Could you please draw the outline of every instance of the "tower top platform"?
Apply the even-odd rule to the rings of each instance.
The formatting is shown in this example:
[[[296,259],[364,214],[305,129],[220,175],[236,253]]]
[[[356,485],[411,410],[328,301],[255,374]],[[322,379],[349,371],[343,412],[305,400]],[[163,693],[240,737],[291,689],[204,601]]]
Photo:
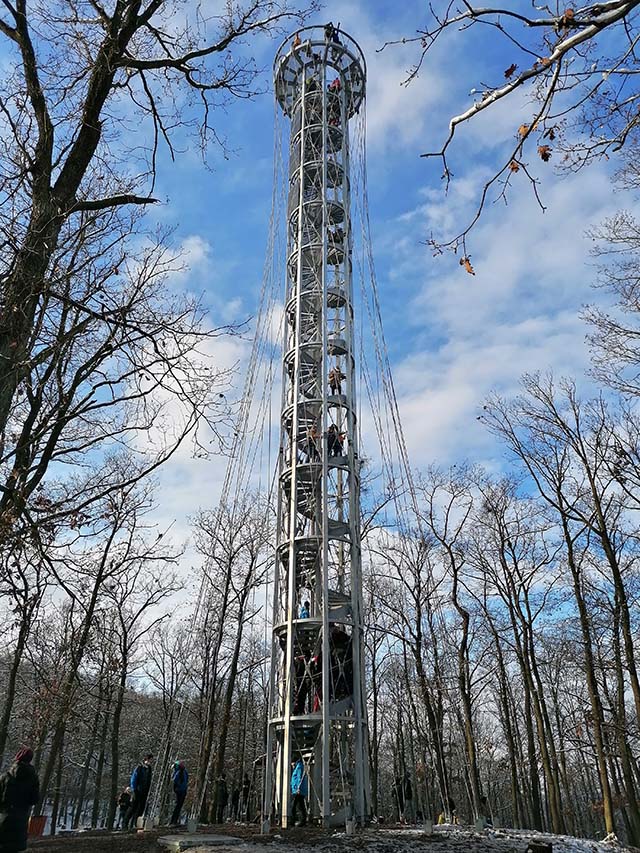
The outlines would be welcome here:
[[[349,118],[359,111],[365,93],[366,65],[363,53],[357,42],[342,30],[337,31],[339,41],[327,39],[324,26],[308,26],[297,31],[280,45],[274,60],[274,82],[276,98],[286,116],[291,116],[296,102],[301,94],[303,79],[314,80],[319,84],[327,79],[334,71],[346,96],[345,105]]]

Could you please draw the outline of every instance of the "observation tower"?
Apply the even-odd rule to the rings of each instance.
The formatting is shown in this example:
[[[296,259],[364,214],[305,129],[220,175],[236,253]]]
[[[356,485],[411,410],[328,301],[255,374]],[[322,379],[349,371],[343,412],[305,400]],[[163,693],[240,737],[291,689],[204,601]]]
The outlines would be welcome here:
[[[357,435],[350,195],[349,123],[364,104],[366,69],[362,52],[352,37],[327,27],[307,27],[290,37],[278,50],[274,64],[275,96],[290,125],[288,180],[285,319],[278,483],[277,548],[274,583],[270,693],[265,782],[265,817],[285,828],[292,824],[293,799],[300,821],[305,811],[291,786],[292,772],[305,775],[301,786],[310,821],[327,826],[353,821],[364,824],[370,812],[367,723],[365,703],[361,576],[360,483]]]

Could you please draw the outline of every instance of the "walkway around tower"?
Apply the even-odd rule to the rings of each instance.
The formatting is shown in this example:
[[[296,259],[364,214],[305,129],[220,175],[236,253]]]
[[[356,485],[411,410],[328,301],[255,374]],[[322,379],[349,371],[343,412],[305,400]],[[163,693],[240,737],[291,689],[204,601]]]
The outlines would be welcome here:
[[[276,560],[273,603],[271,671],[264,814],[285,828],[295,815],[301,824],[308,819],[326,826],[349,822],[364,823],[370,811],[362,626],[359,462],[356,405],[349,163],[349,121],[363,106],[365,90],[365,62],[359,46],[345,33],[333,34],[322,27],[309,27],[289,38],[276,55],[274,70],[276,99],[290,122],[285,320]]]

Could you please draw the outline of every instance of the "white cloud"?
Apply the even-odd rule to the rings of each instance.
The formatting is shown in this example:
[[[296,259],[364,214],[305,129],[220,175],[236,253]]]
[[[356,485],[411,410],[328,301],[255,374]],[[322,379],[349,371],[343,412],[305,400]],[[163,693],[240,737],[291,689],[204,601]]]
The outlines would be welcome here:
[[[402,277],[413,276],[418,292],[406,312],[408,353],[396,366],[395,372],[404,426],[413,463],[421,465],[434,461],[446,464],[466,457],[493,465],[501,452],[475,418],[485,397],[493,388],[506,395],[516,394],[521,373],[547,369],[584,378],[589,361],[584,339],[587,330],[578,315],[583,303],[603,296],[590,291],[589,242],[584,229],[610,214],[622,201],[611,192],[610,178],[604,168],[595,168],[561,181],[550,180],[545,188],[546,213],[542,214],[525,185],[512,194],[509,206],[490,207],[470,238],[476,276],[467,275],[451,255],[430,261],[428,251],[419,242],[434,224],[457,227],[467,220],[485,173],[471,173],[455,184],[447,200],[428,188],[423,194],[428,200],[390,224],[389,245],[396,245],[392,263]],[[393,242],[395,232],[402,231],[404,240]]]

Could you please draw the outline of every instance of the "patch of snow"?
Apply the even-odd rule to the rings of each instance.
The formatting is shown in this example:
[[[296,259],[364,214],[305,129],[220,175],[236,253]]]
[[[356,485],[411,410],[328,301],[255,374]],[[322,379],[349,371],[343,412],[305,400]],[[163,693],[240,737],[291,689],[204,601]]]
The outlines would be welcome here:
[[[536,841],[552,845],[553,853],[623,853],[640,852],[637,848],[626,847],[614,839],[599,842],[594,840],[554,835],[531,830],[497,829],[476,830],[472,827],[449,825],[434,826],[431,832],[427,832],[419,825],[415,827],[393,828],[371,828],[352,837],[343,832],[337,832],[320,839],[314,834],[312,843],[306,844],[299,835],[288,840],[286,834],[270,835],[268,847],[261,845],[258,836],[251,848],[252,853],[307,853],[525,853],[530,842]],[[209,847],[203,845],[190,853],[228,853],[220,847]]]

